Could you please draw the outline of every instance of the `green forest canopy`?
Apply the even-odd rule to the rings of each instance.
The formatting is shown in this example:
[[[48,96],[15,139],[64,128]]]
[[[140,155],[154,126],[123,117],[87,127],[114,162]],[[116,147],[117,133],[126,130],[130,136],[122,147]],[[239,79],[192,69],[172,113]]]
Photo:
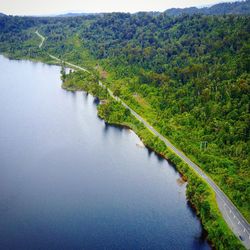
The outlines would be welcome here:
[[[106,72],[105,76],[107,84],[123,99],[141,114],[163,134],[172,141],[211,176],[232,200],[250,222],[250,158],[249,154],[250,142],[249,138],[250,124],[249,104],[250,84],[250,15],[203,15],[199,14],[171,16],[166,13],[116,13],[69,17],[45,18],[0,16],[0,52],[17,57],[45,57],[45,51],[38,49],[39,39],[33,34],[37,28],[47,39],[45,45],[46,50],[84,66],[89,63],[98,64]]]

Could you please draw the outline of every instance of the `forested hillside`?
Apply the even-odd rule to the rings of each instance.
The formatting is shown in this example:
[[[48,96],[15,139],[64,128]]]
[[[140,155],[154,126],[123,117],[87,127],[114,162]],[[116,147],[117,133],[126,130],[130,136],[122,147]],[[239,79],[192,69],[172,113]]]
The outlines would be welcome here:
[[[133,16],[122,14],[111,14],[98,19],[81,32],[81,38],[91,53],[98,59],[102,59],[105,66],[110,75],[110,81],[115,79],[113,88],[117,88],[122,98],[128,101],[164,134],[171,139],[186,153],[194,158],[223,188],[239,207],[243,208],[245,215],[249,214],[250,189],[249,176],[249,130],[250,118],[249,114],[250,68],[250,18],[235,16],[211,17],[196,15],[171,18],[163,14],[156,17],[142,13]]]
[[[250,126],[249,102],[250,86],[250,19],[249,15],[240,16],[236,15],[213,16],[197,15],[181,15],[173,18],[166,13],[140,13],[134,14],[112,13],[77,17],[59,18],[42,18],[0,17],[0,51],[16,57],[46,57],[47,51],[82,65],[94,65],[109,86],[123,99],[156,128],[204,169],[218,184],[250,221],[250,158],[249,154],[250,142],[249,138]],[[33,33],[37,28],[46,37],[45,50],[38,50],[39,38]]]
[[[199,8],[193,7],[181,9],[179,8],[174,8],[166,10],[166,14],[173,16],[184,14],[196,14],[215,15],[234,14],[246,14],[246,15],[250,13],[250,0],[245,0],[245,1],[226,3],[221,3],[208,7]]]
[[[223,188],[234,201],[240,207],[249,215],[250,188],[249,177],[249,126],[250,122],[249,105],[250,78],[249,74],[250,60],[250,17],[229,16],[219,17],[211,17],[196,15],[171,18],[163,14],[156,17],[142,13],[136,15],[118,14],[111,14],[100,17],[81,32],[81,39],[96,58],[103,60],[103,64],[111,75],[109,80],[115,80],[113,86],[122,97],[129,102],[164,134],[169,137],[186,153],[194,158]]]

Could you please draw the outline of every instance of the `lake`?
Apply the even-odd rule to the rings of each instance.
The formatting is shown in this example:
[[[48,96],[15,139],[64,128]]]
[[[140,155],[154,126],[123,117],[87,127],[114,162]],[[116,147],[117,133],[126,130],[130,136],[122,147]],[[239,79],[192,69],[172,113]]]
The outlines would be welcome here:
[[[60,67],[25,61],[10,60],[0,55],[0,226],[0,249],[211,249],[202,236],[202,228],[199,220],[188,204],[185,193],[186,185],[179,182],[180,176],[168,162],[142,146],[139,138],[130,129],[123,129],[107,125],[97,117],[97,100],[90,95],[82,92],[73,93],[61,89]]]

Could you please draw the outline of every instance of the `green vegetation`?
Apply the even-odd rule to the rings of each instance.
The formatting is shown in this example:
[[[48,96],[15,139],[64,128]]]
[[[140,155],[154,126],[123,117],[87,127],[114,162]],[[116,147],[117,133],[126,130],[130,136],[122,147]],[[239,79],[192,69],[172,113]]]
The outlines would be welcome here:
[[[249,14],[250,10],[250,0],[247,0],[243,2],[235,2],[221,3],[214,5],[210,7],[199,8],[193,7],[181,9],[175,8],[167,10],[166,11],[167,14],[172,16],[184,14],[198,14],[215,15],[234,14]]]
[[[67,75],[65,76],[65,80],[62,85],[62,89],[63,88],[70,91],[85,91],[95,96],[97,96],[101,99],[107,99],[108,95],[108,94],[107,90],[102,87],[98,84],[98,78],[95,76],[87,72],[77,71],[75,72],[71,72]]]
[[[215,199],[208,186],[204,183],[140,123],[134,119],[128,111],[118,103],[110,100],[107,91],[98,84],[98,77],[121,98],[194,161],[215,181],[240,210],[248,221],[250,221],[250,157],[249,153],[250,143],[250,115],[249,111],[250,81],[250,15],[226,15],[220,16],[188,15],[170,16],[166,13],[142,13],[132,14],[116,13],[73,17],[41,18],[0,16],[0,52],[15,58],[29,58],[53,63],[47,52],[78,65],[87,67],[93,74],[74,72],[63,78],[63,88],[70,90],[85,90],[102,99],[108,99],[99,108],[99,115],[110,123],[121,124],[131,127],[143,140],[146,145],[171,160],[188,179],[188,197],[195,206],[204,226],[209,234],[209,238],[218,248],[237,249],[236,240],[225,224],[215,204]],[[43,48],[39,49],[40,40],[34,33],[38,29],[46,38]]]
[[[250,221],[250,197],[249,144],[250,118],[249,111],[250,77],[249,73],[250,57],[250,17],[233,16],[213,17],[195,15],[170,18],[163,14],[155,17],[144,13],[133,15],[119,14],[109,14],[92,23],[88,28],[82,31],[82,36],[89,50],[101,62],[104,69],[109,73],[106,82],[124,100],[159,131],[177,145],[194,161],[200,165],[202,169],[210,175]]]
[[[121,125],[133,129],[147,147],[151,149],[174,164],[179,172],[183,175],[188,182],[187,189],[187,195],[189,200],[196,210],[200,218],[205,229],[208,233],[208,239],[216,249],[245,249],[236,238],[226,224],[218,209],[213,192],[206,183],[189,168],[187,164],[183,163],[181,159],[176,156],[159,138],[154,135],[140,122],[120,103],[111,98],[103,87],[99,86],[97,80],[92,78],[89,82],[90,75],[85,72],[74,72],[66,76],[66,81],[64,82],[70,83],[70,89],[79,90],[83,90],[89,92],[103,100],[98,106],[98,115],[110,124]],[[94,93],[92,92],[93,86],[99,90]],[[104,96],[101,90],[105,91],[106,95]],[[65,88],[65,83],[62,84]]]

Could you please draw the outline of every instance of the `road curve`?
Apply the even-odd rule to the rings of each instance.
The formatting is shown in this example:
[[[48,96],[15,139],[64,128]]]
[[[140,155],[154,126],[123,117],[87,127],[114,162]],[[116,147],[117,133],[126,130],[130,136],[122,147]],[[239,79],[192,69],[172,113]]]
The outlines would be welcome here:
[[[193,162],[182,152],[178,149],[167,139],[162,135],[155,129],[144,119],[131,108],[123,101],[118,97],[114,95],[112,91],[108,88],[99,80],[99,84],[107,89],[111,97],[118,101],[120,101],[123,106],[130,110],[133,115],[147,127],[150,131],[161,139],[166,145],[169,148],[180,158],[187,164],[210,186],[215,193],[218,206],[224,218],[228,225],[237,237],[248,250],[250,250],[250,225],[240,212],[222,190],[217,186],[213,180],[200,169],[200,167]],[[62,61],[67,65],[76,69],[82,70],[86,72],[90,72],[82,67],[73,64],[66,61]],[[43,40],[39,46],[41,48],[45,39],[38,31],[34,32]],[[62,62],[59,58],[49,54],[52,59]]]
[[[35,33],[40,37],[42,41],[41,42],[39,45],[39,47],[40,49],[43,45],[45,38],[45,37],[41,35],[38,31],[38,29]]]

